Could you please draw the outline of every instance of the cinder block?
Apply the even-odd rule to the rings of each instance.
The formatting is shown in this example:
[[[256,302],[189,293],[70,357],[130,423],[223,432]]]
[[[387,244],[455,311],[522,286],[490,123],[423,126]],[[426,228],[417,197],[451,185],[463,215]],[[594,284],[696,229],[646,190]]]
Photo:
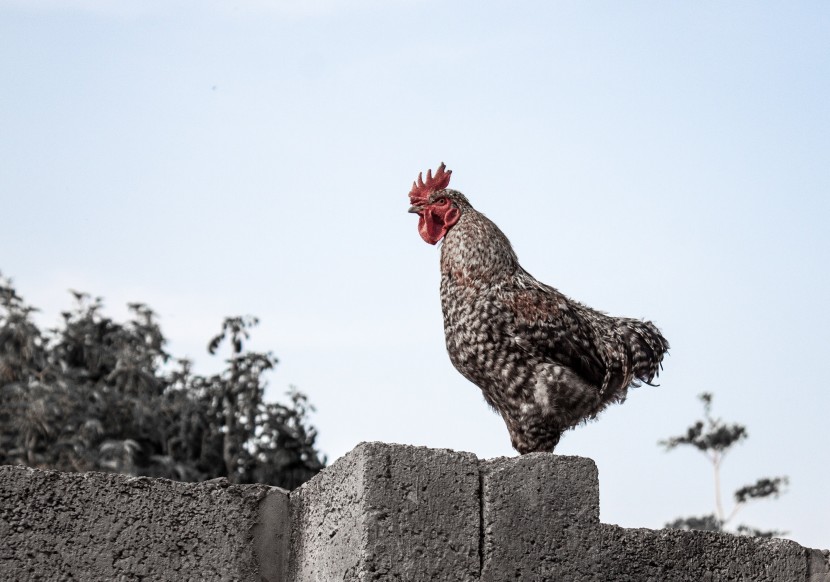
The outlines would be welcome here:
[[[262,485],[235,486],[223,481],[194,484],[102,473],[65,473],[2,465],[0,475],[0,579],[19,582],[32,580],[59,581],[63,580],[256,581],[278,582],[283,580],[288,539],[288,496],[286,491]],[[282,547],[283,554],[273,551]]]
[[[830,582],[830,551],[824,550],[811,549],[807,548],[807,567],[808,573],[807,582]]]
[[[611,578],[593,578],[597,580],[608,579],[637,582],[651,580],[671,582],[744,582],[807,582],[807,558],[805,548],[790,540],[756,538],[723,533],[696,531],[629,529],[603,524],[600,530],[599,542],[592,553],[593,571],[610,574]]]
[[[441,580],[478,581],[479,565],[479,475],[477,458],[472,454],[418,447],[377,443],[363,443],[291,494],[292,547],[290,565],[290,579],[294,582],[396,580],[407,582]]]
[[[546,580],[573,580],[559,575],[570,570],[566,566],[571,562],[582,560],[591,544],[590,537],[599,525],[599,504],[598,473],[595,463],[590,459],[543,453],[534,453],[515,458],[502,458],[481,462],[482,485],[483,549],[482,581],[520,580],[530,582]]]

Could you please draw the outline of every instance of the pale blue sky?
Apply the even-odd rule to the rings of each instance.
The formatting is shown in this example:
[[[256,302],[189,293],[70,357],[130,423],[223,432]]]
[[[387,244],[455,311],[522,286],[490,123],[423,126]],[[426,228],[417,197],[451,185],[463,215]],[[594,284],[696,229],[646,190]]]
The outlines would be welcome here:
[[[159,312],[174,353],[194,357],[203,370],[215,365],[203,350],[224,315],[253,313],[263,320],[254,342],[282,359],[269,390],[275,398],[294,383],[316,403],[321,448],[334,459],[365,439],[462,449],[484,457],[514,454],[501,420],[486,407],[477,389],[453,370],[444,351],[438,290],[438,250],[421,241],[405,195],[417,173],[444,161],[454,171],[452,184],[506,231],[528,271],[580,301],[611,313],[655,320],[673,345],[658,388],[643,387],[597,422],[567,434],[556,452],[593,457],[600,469],[603,522],[656,528],[674,517],[712,511],[712,481],[704,459],[690,450],[664,454],[655,441],[682,431],[698,414],[696,393],[712,390],[718,414],[749,426],[750,439],[728,459],[723,472],[726,493],[759,477],[787,473],[792,483],[785,497],[746,508],[737,521],[786,530],[803,545],[830,548],[830,439],[827,428],[830,309],[830,4],[823,2],[481,2],[279,1],[0,0],[0,268],[51,325],[70,303],[69,287],[103,295],[112,314],[123,315],[127,301],[146,301]]]

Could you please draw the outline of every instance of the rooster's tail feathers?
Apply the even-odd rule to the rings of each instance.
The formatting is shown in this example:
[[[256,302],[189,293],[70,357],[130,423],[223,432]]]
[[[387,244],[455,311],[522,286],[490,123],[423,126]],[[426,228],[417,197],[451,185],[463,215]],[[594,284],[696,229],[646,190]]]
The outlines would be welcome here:
[[[621,326],[623,334],[626,338],[630,350],[631,368],[635,381],[650,384],[659,374],[663,358],[669,347],[669,343],[654,324],[649,321],[645,321],[630,319],[624,319]]]

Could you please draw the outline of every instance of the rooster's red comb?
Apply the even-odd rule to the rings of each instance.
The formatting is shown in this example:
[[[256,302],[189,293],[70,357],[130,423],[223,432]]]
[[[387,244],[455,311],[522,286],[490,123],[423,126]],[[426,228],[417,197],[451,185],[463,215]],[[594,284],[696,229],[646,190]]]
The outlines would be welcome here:
[[[422,173],[419,173],[417,181],[413,182],[413,187],[409,194],[410,201],[413,205],[424,204],[428,199],[431,193],[445,189],[449,183],[452,171],[447,169],[443,161],[433,177],[431,169],[427,171],[426,181],[424,181]]]

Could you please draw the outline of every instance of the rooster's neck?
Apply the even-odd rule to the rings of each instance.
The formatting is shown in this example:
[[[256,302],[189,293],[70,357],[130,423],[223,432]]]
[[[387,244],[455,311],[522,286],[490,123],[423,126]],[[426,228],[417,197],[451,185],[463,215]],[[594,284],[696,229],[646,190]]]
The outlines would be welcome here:
[[[459,220],[445,235],[441,250],[441,267],[442,275],[451,277],[459,282],[471,283],[475,281],[491,282],[512,277],[520,267],[515,253],[508,239],[497,226],[484,215],[470,208],[464,212]]]

